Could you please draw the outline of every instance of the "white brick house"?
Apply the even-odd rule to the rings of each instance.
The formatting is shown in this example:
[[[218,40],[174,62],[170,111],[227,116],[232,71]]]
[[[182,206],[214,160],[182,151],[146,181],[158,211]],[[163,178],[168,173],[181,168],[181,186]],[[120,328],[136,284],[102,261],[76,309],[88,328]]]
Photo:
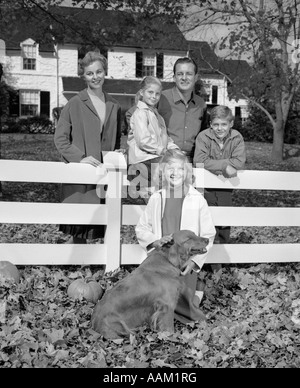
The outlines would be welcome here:
[[[43,115],[51,117],[51,112],[54,107],[66,104],[66,99],[62,93],[62,78],[76,75],[78,64],[78,51],[76,45],[66,45],[62,47],[58,47],[58,59],[54,49],[45,49],[30,38],[19,42],[19,48],[8,45],[6,45],[6,54],[3,60],[4,74],[4,80],[19,93],[19,98],[11,108],[14,111],[10,113],[17,117],[24,117],[38,115]]]

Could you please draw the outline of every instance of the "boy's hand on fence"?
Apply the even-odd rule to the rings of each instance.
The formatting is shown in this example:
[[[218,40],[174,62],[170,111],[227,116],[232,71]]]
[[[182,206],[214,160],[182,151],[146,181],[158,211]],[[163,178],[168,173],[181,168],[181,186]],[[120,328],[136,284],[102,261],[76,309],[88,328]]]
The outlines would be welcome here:
[[[233,166],[229,165],[228,165],[223,172],[224,177],[229,178],[236,177],[237,175],[237,171]]]
[[[100,166],[101,164],[101,162],[97,160],[97,159],[92,156],[87,156],[89,157],[84,157],[86,158],[81,159],[80,163],[84,163],[89,164],[95,167]]]

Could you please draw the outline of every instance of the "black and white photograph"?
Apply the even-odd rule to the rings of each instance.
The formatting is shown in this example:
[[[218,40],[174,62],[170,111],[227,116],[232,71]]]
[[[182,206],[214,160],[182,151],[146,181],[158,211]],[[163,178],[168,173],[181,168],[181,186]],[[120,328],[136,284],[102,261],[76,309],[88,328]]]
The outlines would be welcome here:
[[[98,383],[201,383],[203,369],[273,369],[300,368],[300,0],[0,0],[0,369],[101,369],[96,378]]]

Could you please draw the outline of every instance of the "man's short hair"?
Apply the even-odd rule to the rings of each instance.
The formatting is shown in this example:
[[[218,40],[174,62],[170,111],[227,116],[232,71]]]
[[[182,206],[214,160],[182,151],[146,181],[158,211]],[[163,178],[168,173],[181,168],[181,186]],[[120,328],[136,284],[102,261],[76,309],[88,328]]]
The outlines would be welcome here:
[[[184,57],[177,59],[173,67],[173,72],[175,76],[176,72],[176,68],[178,64],[190,64],[190,63],[194,65],[195,73],[196,74],[198,74],[198,66],[196,62],[191,58],[187,57]]]

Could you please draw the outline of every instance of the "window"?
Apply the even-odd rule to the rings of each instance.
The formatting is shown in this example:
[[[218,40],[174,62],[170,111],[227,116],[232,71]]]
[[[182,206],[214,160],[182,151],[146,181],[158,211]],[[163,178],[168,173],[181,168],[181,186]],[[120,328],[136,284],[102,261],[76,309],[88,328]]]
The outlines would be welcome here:
[[[23,47],[22,48],[23,66],[23,70],[36,70],[36,45],[32,44],[33,45],[25,44],[21,46]]]
[[[239,117],[240,119],[241,115],[241,107],[237,106],[236,108],[235,106],[235,117]]]
[[[204,99],[204,101],[209,103],[210,102],[211,90],[211,85],[208,83],[204,81],[200,80],[198,80],[195,85],[195,93],[197,94]]]
[[[146,76],[155,76],[162,79],[164,74],[164,58],[163,53],[154,53],[152,54],[140,52],[136,52],[136,78],[142,78]]]
[[[148,76],[155,76],[156,57],[155,55],[144,54],[143,57],[143,77]]]
[[[214,85],[212,87],[212,104],[218,104],[218,86]]]
[[[24,90],[20,91],[20,98],[21,116],[37,116],[39,112],[39,99],[40,101],[39,91],[29,90]]]

